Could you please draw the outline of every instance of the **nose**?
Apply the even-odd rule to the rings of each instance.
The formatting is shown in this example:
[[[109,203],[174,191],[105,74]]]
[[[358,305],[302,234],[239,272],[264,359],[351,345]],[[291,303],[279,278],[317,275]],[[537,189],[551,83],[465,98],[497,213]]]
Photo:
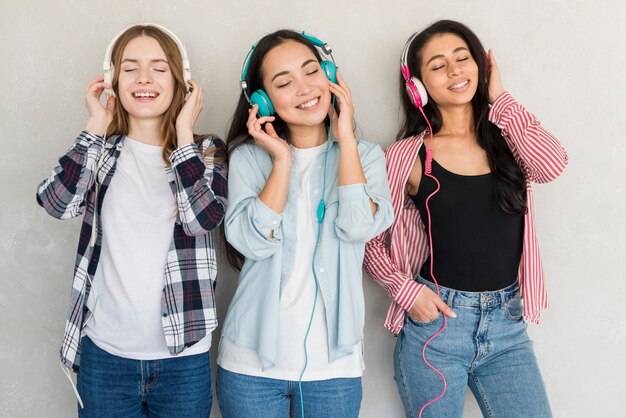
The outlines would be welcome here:
[[[308,82],[305,78],[300,78],[296,80],[295,79],[296,87],[296,94],[299,96],[305,96],[309,94],[312,90],[313,87]]]
[[[450,77],[454,77],[459,75],[463,72],[460,63],[456,62],[456,61],[449,65],[448,70],[448,76]]]
[[[152,76],[149,68],[145,67],[144,68],[140,68],[138,69],[136,82],[139,84],[148,84],[152,82]]]

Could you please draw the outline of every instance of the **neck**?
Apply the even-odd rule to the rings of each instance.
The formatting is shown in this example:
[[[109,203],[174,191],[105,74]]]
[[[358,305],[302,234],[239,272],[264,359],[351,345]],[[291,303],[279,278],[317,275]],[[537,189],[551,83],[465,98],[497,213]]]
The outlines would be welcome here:
[[[129,120],[129,127],[128,136],[133,139],[146,144],[153,145],[163,145],[164,140],[161,135],[161,119],[159,118],[140,120],[130,117]]]
[[[295,126],[297,127],[290,126],[288,127],[290,135],[290,141],[293,146],[297,148],[311,148],[323,144],[327,139],[327,130],[324,122],[314,126]]]
[[[440,107],[443,123],[441,128],[437,135],[442,135],[465,136],[474,134],[474,120],[473,109],[470,102],[464,106],[444,107]]]

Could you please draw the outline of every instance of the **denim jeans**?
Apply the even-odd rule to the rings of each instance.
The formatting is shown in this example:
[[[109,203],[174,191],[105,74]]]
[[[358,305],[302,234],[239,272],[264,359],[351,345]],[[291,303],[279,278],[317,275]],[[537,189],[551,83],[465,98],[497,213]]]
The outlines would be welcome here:
[[[447,328],[427,346],[426,359],[446,377],[447,390],[441,399],[425,408],[422,417],[427,418],[441,417],[450,418],[462,417],[467,384],[473,393],[485,417],[502,417],[511,418],[522,417],[543,418],[552,416],[544,385],[522,315],[523,307],[517,283],[501,290],[490,292],[466,292],[440,287],[440,297],[457,313],[457,318],[447,318]],[[443,326],[443,318],[440,312],[434,321],[424,323],[415,321],[407,315],[404,326],[397,340],[394,355],[395,378],[407,417],[417,417],[423,405],[440,394],[443,389],[443,380],[422,360],[422,351],[425,341]],[[434,285],[418,277],[419,282],[429,285],[434,291]]]
[[[302,418],[301,412],[300,393],[297,381],[288,381],[252,376],[231,372],[218,366],[216,387],[219,406],[223,418],[240,418],[244,417],[265,418],[281,418],[285,417]],[[347,418],[358,417],[362,395],[361,377],[356,378],[339,378],[316,381],[305,381],[301,382],[305,418]]]
[[[82,418],[107,417],[139,418],[146,417],[181,418],[185,417],[196,418],[209,417],[212,403],[212,394],[210,361],[208,353],[157,360],[132,360],[112,355],[96,346],[86,335],[82,340],[81,362],[77,380],[77,388],[84,404],[84,409],[78,408],[78,416]]]

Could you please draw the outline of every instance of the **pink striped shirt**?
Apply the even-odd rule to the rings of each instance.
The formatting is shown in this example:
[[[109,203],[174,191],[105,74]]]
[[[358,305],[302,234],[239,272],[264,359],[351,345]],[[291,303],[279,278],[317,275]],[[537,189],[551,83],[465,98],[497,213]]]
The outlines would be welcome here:
[[[390,228],[369,242],[366,247],[364,266],[369,275],[382,286],[393,299],[385,321],[384,326],[395,334],[399,333],[403,326],[406,311],[412,307],[423,286],[412,279],[419,272],[429,253],[428,243],[423,223],[413,202],[404,193],[406,183],[423,141],[425,131],[418,135],[401,140],[391,145],[385,152],[394,213],[394,223]],[[523,247],[518,276],[522,297],[524,301],[524,319],[539,324],[540,311],[548,307],[547,297],[544,284],[544,275],[535,230],[532,187],[530,182],[545,183],[558,177],[567,164],[567,154],[555,137],[542,128],[534,116],[513,99],[506,91],[493,104],[489,113],[489,120],[501,129],[503,136],[525,176],[527,195],[527,209],[523,238]]]

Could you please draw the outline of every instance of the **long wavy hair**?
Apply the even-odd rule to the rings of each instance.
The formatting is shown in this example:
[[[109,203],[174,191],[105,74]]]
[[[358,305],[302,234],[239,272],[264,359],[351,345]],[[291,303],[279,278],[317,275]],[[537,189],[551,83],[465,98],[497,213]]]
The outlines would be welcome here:
[[[249,60],[247,75],[245,80],[248,86],[247,90],[249,94],[259,89],[264,89],[262,68],[263,60],[269,51],[285,42],[294,41],[307,46],[315,56],[318,61],[323,61],[320,53],[312,43],[294,30],[282,29],[267,35],[260,39],[256,45]],[[246,124],[249,116],[248,109],[251,107],[242,91],[233,115],[227,136],[228,153],[231,154],[238,147],[244,144],[254,142],[248,131]],[[240,271],[246,258],[226,241],[226,256],[229,263],[235,270]],[[275,119],[272,123],[278,136],[289,142],[290,136],[288,127],[278,114],[274,114]],[[329,117],[325,119],[326,129],[329,129]]]
[[[111,59],[114,66],[114,73],[112,79],[112,89],[116,94],[113,118],[107,129],[106,135],[127,135],[129,130],[129,114],[123,107],[119,98],[118,85],[121,63],[124,50],[130,41],[137,37],[146,36],[153,38],[158,42],[164,52],[174,79],[174,89],[172,101],[168,109],[163,115],[160,130],[161,136],[164,141],[162,155],[164,162],[169,166],[169,156],[177,147],[177,138],[175,126],[176,120],[185,102],[186,88],[186,80],[184,80],[183,59],[177,43],[167,34],[158,28],[150,25],[135,25],[126,30],[117,40],[113,46]],[[193,135],[197,144],[203,136]]]
[[[524,214],[526,210],[525,179],[523,174],[507,144],[501,134],[500,129],[488,120],[489,107],[488,92],[488,72],[485,51],[478,37],[466,26],[458,22],[449,20],[441,20],[434,23],[418,34],[409,47],[407,59],[411,74],[420,79],[423,47],[434,37],[444,34],[453,34],[464,40],[468,46],[471,54],[478,67],[478,84],[476,92],[471,102],[474,118],[474,129],[479,146],[485,150],[493,177],[493,194],[498,205],[504,212],[512,214]],[[400,74],[400,91],[403,122],[395,140],[417,135],[426,130],[428,126],[422,115],[411,103],[406,92],[404,78]],[[437,105],[430,99],[423,109],[432,126],[434,136],[442,127],[443,122],[441,113]]]

